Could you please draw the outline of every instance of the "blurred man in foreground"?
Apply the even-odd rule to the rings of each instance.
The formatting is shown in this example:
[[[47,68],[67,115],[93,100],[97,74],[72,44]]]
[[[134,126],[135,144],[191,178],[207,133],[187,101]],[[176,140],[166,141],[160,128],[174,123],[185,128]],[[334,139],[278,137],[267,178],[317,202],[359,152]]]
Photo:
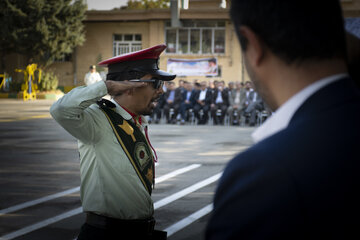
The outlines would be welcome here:
[[[231,15],[243,52],[247,71],[255,85],[255,89],[275,113],[260,127],[253,134],[255,145],[233,159],[226,168],[218,186],[214,202],[214,210],[206,231],[206,239],[351,239],[359,239],[359,190],[360,153],[359,149],[360,129],[360,92],[348,74],[344,26],[341,8],[338,0],[312,1],[295,0],[291,1],[265,0],[236,0],[231,3]]]

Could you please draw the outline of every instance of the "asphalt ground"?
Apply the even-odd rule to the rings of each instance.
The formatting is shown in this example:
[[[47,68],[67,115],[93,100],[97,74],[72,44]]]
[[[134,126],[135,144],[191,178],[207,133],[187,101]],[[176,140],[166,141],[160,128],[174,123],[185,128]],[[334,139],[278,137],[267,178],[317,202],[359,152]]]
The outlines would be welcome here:
[[[79,191],[80,180],[79,171],[79,158],[76,140],[64,130],[50,117],[49,109],[53,101],[49,100],[39,100],[24,102],[22,100],[0,99],[0,240],[11,239],[34,240],[53,239],[70,240],[75,239],[85,218],[82,212]],[[204,230],[211,211],[214,192],[220,175],[227,163],[233,156],[249,147],[252,143],[250,135],[254,128],[229,126],[211,126],[151,124],[149,132],[151,143],[157,151],[159,160],[156,170],[156,185],[152,195],[155,208],[156,228],[168,231],[168,239],[173,240],[187,239],[192,240],[203,239]]]

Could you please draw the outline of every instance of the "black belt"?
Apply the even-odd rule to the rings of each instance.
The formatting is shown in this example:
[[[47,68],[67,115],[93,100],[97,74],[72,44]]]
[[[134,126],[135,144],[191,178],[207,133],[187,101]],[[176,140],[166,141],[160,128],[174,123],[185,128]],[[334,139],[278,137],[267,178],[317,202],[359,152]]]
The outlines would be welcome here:
[[[86,212],[86,223],[94,227],[115,231],[138,234],[145,235],[151,235],[154,231],[155,222],[154,218],[152,218],[141,220],[125,220],[113,218],[96,214],[91,212]]]

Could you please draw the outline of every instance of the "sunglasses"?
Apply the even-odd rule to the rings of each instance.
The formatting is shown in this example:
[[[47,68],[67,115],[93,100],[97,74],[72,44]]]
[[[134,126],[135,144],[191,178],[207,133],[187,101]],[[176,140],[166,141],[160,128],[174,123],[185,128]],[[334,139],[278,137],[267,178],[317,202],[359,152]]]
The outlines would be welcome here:
[[[164,81],[157,79],[149,79],[145,80],[139,79],[133,79],[128,81],[133,82],[152,82],[153,84],[154,89],[156,89],[156,90],[161,88],[163,86],[164,82]]]

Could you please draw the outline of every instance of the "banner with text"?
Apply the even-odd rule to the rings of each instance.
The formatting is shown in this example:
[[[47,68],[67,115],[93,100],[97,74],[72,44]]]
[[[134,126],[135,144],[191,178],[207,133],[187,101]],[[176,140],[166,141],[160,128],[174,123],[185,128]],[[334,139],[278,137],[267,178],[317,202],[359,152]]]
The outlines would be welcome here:
[[[178,76],[217,76],[218,74],[218,68],[217,59],[215,58],[192,59],[173,59],[169,58],[167,62],[167,72],[169,72]]]

